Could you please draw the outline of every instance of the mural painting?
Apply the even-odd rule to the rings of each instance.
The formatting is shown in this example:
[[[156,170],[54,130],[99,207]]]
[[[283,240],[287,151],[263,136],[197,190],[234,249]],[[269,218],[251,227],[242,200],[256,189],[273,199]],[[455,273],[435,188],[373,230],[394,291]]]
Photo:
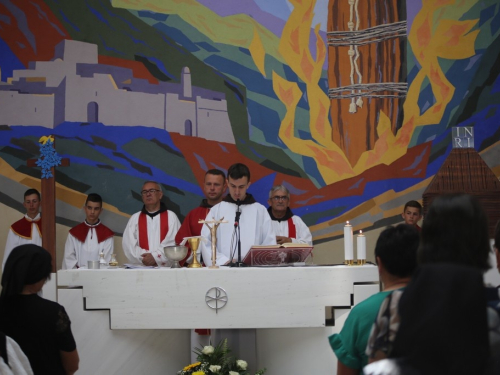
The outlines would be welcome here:
[[[144,180],[157,180],[164,186],[166,204],[181,219],[198,204],[203,195],[200,187],[205,171],[211,168],[226,170],[234,161],[248,164],[252,172],[250,192],[265,205],[271,185],[285,184],[293,195],[293,209],[310,227],[316,244],[338,238],[346,219],[363,231],[400,221],[401,208],[408,199],[419,199],[451,149],[450,133],[453,126],[474,126],[476,148],[496,175],[500,177],[500,5],[495,0],[431,1],[255,0],[238,1],[226,0],[82,0],[76,1],[34,0],[27,2],[0,0],[0,203],[21,211],[22,192],[29,186],[40,187],[40,170],[27,166],[27,160],[39,157],[40,137],[54,135],[59,156],[70,159],[70,166],[57,170],[57,222],[69,226],[79,222],[85,195],[93,191],[102,195],[112,219],[105,223],[121,235],[128,217],[142,205],[139,191]]]

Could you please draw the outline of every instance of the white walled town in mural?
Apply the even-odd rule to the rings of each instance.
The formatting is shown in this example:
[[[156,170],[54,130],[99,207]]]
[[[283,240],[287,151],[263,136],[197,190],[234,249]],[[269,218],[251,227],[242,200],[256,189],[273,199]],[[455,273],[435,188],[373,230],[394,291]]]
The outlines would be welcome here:
[[[191,85],[191,73],[188,67],[183,68],[180,83],[162,82],[152,84],[144,79],[134,78],[130,69],[98,63],[98,52],[97,45],[71,40],[64,40],[56,46],[54,60],[32,62],[27,70],[14,70],[12,78],[0,85],[0,123],[8,125],[37,125],[52,128],[65,121],[72,122],[98,122],[108,125],[154,127],[177,133],[235,144],[229,119],[225,94]]]

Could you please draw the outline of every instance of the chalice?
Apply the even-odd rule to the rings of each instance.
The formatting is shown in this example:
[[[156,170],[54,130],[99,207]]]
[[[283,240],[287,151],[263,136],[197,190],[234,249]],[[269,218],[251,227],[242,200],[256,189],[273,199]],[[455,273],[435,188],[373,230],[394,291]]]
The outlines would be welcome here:
[[[200,242],[200,237],[192,237],[188,239],[188,240],[190,247],[193,253],[193,261],[188,266],[188,268],[201,268],[202,266],[199,262],[197,258],[197,252]]]
[[[164,252],[167,258],[172,261],[172,264],[170,268],[181,268],[179,261],[183,259],[187,255],[188,249],[186,246],[167,246],[169,247],[164,247]]]

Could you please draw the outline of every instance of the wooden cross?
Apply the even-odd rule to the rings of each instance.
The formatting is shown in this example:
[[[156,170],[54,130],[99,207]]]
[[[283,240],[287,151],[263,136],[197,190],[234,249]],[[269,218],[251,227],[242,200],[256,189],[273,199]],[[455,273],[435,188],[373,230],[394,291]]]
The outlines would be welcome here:
[[[55,211],[55,202],[56,198],[55,185],[55,166],[50,169],[53,177],[45,178],[41,178],[41,207],[43,216],[42,225],[42,247],[46,249],[51,255],[53,260],[52,263],[52,272],[56,273],[56,229],[55,220],[56,216]],[[37,159],[30,159],[26,161],[28,167],[39,167],[36,165]],[[62,157],[60,166],[69,166],[70,164],[69,159]],[[55,141],[52,142],[55,149]]]

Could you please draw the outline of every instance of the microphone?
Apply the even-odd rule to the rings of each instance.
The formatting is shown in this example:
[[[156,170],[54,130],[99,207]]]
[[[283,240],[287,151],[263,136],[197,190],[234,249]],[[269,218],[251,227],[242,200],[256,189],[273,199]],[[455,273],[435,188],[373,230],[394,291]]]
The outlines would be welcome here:
[[[230,267],[244,267],[247,265],[246,264],[242,262],[241,255],[241,247],[240,228],[239,224],[241,213],[241,200],[237,199],[236,203],[237,207],[234,226],[235,227],[234,231],[234,235],[236,235],[237,242],[238,260],[237,262],[232,261],[227,265]],[[231,257],[232,259],[232,254]]]
[[[241,203],[240,199],[237,199],[236,203],[237,205],[237,209],[236,213],[234,226],[237,227],[239,225],[239,221],[240,219],[241,213],[240,209]]]

